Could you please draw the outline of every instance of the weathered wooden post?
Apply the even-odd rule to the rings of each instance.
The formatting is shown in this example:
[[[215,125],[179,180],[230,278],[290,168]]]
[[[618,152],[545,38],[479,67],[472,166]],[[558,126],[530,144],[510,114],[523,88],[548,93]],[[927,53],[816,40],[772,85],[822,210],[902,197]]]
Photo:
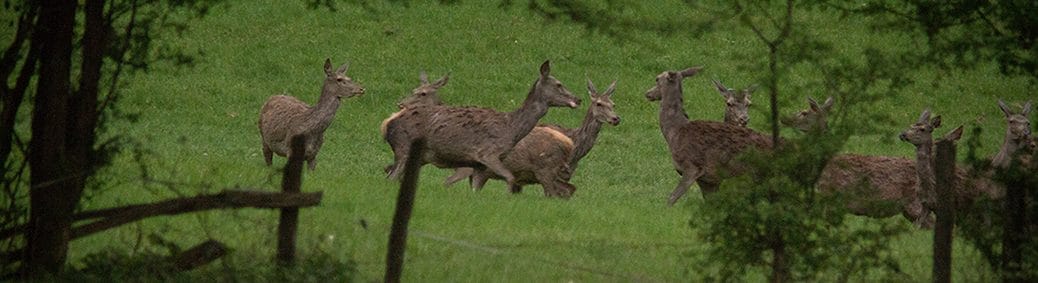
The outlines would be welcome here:
[[[288,208],[282,208],[280,218],[278,230],[278,247],[276,259],[279,265],[292,265],[295,261],[295,249],[296,235],[298,223],[298,207],[290,207]],[[304,135],[297,135],[292,137],[291,144],[291,149],[288,160],[284,170],[282,182],[282,190],[286,193],[297,193],[301,192],[301,173],[303,168],[305,139]]]
[[[999,170],[1008,170],[1007,179],[1005,183],[1006,189],[1006,194],[1004,202],[1005,208],[1005,223],[1003,229],[1003,233],[1002,276],[1003,282],[1027,282],[1027,278],[1023,276],[1021,248],[1026,234],[1025,227],[1027,224],[1027,219],[1026,190],[1023,185],[1026,180],[1022,180],[1023,169],[1019,166],[1019,162],[1014,161],[1012,166],[1008,168],[1002,168]]]
[[[386,274],[385,272],[384,282],[400,282],[402,271],[409,219],[412,213],[414,199],[421,165],[419,162],[424,146],[424,141],[420,139],[413,141],[411,147],[411,151],[409,155],[404,168],[403,177],[398,196],[388,244]]]
[[[934,230],[933,265],[933,282],[951,282],[952,240],[952,234],[954,226],[955,210],[954,188],[956,180],[955,170],[956,160],[956,146],[953,140],[941,139],[936,144],[934,155],[934,166],[936,185],[936,222]]]

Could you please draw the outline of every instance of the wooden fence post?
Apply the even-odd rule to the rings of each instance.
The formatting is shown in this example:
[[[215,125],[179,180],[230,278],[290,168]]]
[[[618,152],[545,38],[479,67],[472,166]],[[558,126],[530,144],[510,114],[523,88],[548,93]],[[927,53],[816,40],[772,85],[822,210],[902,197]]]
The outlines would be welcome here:
[[[954,188],[956,180],[955,168],[956,162],[956,146],[952,140],[941,139],[937,142],[934,156],[935,164],[934,163],[936,186],[936,222],[934,230],[933,265],[933,280],[940,283],[951,282],[952,237],[955,215],[955,207]]]
[[[424,141],[419,139],[412,142],[410,153],[405,165],[397,201],[389,239],[387,255],[387,264],[384,282],[400,282],[403,266],[404,254],[406,246],[408,224],[412,213],[414,198],[421,166],[420,161],[424,146]]]
[[[276,260],[279,265],[286,266],[294,264],[295,260],[295,251],[296,233],[298,225],[298,207],[292,207],[288,208],[282,208],[280,218],[278,230],[278,246]],[[285,167],[282,182],[282,190],[286,193],[300,193],[301,179],[304,157],[305,136],[301,135],[292,136],[291,143],[291,148],[288,161]]]
[[[1021,248],[1023,244],[1027,219],[1026,191],[1021,184],[1020,172],[1011,172],[1009,180],[1005,181],[1006,191],[1004,203],[1006,211],[1004,216],[1006,220],[1003,229],[1003,242],[1002,267],[1001,267],[1003,282],[1027,282],[1027,278],[1022,273],[1022,255]],[[1017,166],[1000,169],[1002,170],[1022,170],[1017,162],[1012,163]]]

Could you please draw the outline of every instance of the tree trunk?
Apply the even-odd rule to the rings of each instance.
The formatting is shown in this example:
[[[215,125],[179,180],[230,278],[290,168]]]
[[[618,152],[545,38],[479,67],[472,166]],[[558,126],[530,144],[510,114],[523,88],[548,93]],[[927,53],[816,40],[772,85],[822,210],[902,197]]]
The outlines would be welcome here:
[[[73,28],[75,24],[76,1],[42,1],[33,40],[40,47],[39,76],[31,127],[32,133],[29,152],[30,178],[30,214],[24,270],[28,276],[36,277],[46,273],[60,271],[66,260],[73,212],[82,194],[82,174],[69,164],[66,135],[68,131],[68,102],[71,95],[70,74]]]

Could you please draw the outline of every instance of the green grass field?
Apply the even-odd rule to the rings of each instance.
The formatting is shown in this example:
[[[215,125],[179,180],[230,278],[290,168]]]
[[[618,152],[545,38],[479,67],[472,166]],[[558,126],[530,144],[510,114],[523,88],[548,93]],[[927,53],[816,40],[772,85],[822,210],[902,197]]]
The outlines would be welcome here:
[[[622,124],[604,128],[593,151],[582,163],[572,182],[579,188],[571,200],[544,199],[538,186],[530,186],[520,195],[508,194],[502,181],[494,181],[477,193],[460,183],[448,188],[440,184],[449,172],[427,165],[422,172],[408,245],[404,280],[423,282],[573,282],[688,281],[698,277],[689,266],[705,247],[688,224],[690,207],[703,203],[698,191],[692,191],[674,208],[665,207],[665,199],[678,181],[657,123],[658,104],[646,101],[643,95],[659,72],[701,65],[707,68],[699,76],[685,80],[686,110],[692,119],[721,120],[724,104],[708,79],[717,78],[738,89],[756,83],[744,66],[765,66],[766,51],[749,30],[728,22],[700,39],[679,33],[665,37],[650,33],[636,33],[626,40],[617,40],[566,22],[549,22],[519,7],[500,9],[496,4],[474,1],[445,5],[416,1],[410,5],[372,4],[372,10],[340,2],[337,11],[307,9],[301,1],[261,1],[221,5],[181,35],[165,34],[160,44],[169,48],[200,53],[195,65],[186,68],[158,62],[149,71],[126,77],[120,111],[141,114],[138,122],[114,121],[107,132],[141,142],[144,155],[123,154],[97,178],[106,188],[91,194],[83,209],[103,208],[238,187],[277,190],[284,158],[276,158],[273,169],[263,163],[257,126],[258,112],[267,97],[285,92],[313,104],[319,94],[325,57],[337,65],[350,61],[349,75],[368,89],[366,95],[344,101],[326,137],[316,171],[304,173],[304,191],[324,191],[321,206],[301,210],[299,240],[300,257],[326,253],[343,261],[356,261],[360,281],[378,280],[383,275],[388,229],[399,183],[385,179],[383,167],[392,161],[392,153],[378,133],[379,123],[397,108],[395,104],[418,84],[418,71],[426,70],[434,78],[450,73],[450,83],[439,92],[448,104],[484,106],[506,111],[519,107],[543,60],[551,59],[552,73],[574,93],[585,97],[587,76],[601,88],[618,79],[615,102]],[[945,129],[977,123],[985,127],[981,152],[995,154],[1005,127],[995,99],[1018,103],[1034,96],[1022,80],[1003,77],[993,65],[945,74],[939,86],[928,84],[932,71],[914,73],[921,82],[906,88],[903,95],[878,103],[870,111],[885,112],[901,124],[877,124],[886,134],[854,136],[845,151],[911,157],[913,146],[896,140],[896,134],[915,120],[924,107],[944,116]],[[132,249],[124,243],[137,243],[141,234],[157,233],[185,247],[213,237],[236,250],[224,262],[273,266],[277,213],[264,210],[238,210],[154,218],[75,241],[69,254],[74,267],[87,254],[110,249]],[[818,12],[804,12],[798,18],[852,59],[865,46],[911,48],[911,39],[873,34],[862,26],[863,19],[846,19]],[[916,231],[891,240],[895,246],[908,281],[929,281],[932,232]],[[955,243],[955,281],[993,281],[979,255],[962,241]],[[543,121],[576,126],[583,117],[586,104],[576,110],[552,109]],[[757,91],[749,127],[767,131],[765,91]],[[822,88],[812,92],[784,92],[782,113],[794,113],[806,96],[825,98]],[[682,10],[676,0],[655,6],[637,7],[628,12],[655,15],[704,12]],[[797,85],[819,83],[814,71],[799,67],[783,83]],[[217,263],[194,272],[203,280],[222,269]],[[855,219],[859,221],[906,221],[899,217],[883,220]],[[154,181],[143,180],[142,167]]]

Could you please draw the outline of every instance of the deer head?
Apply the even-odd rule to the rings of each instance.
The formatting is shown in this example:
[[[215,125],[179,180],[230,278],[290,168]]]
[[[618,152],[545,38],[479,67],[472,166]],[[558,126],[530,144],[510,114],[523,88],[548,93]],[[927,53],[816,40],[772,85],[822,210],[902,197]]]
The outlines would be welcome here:
[[[940,127],[941,123],[941,116],[938,116],[931,119],[929,110],[924,110],[917,122],[901,133],[898,137],[903,141],[905,141],[917,146],[924,145],[929,145],[933,144],[932,137],[933,130]]]
[[[672,71],[667,71],[663,72],[656,77],[656,84],[644,94],[648,101],[658,101],[662,99],[665,92],[668,93],[676,93],[673,91],[682,89],[681,83],[682,79],[692,76],[698,73],[704,67],[699,66],[693,67],[678,72]]]
[[[1014,112],[1000,99],[998,102],[998,106],[1004,114],[1008,125],[1007,128],[1006,141],[1011,141],[1018,144],[1024,144],[1030,135],[1030,123],[1028,117],[1031,109],[1031,105],[1030,101],[1024,104],[1020,112]]]
[[[348,63],[341,66],[337,69],[333,70],[333,66],[329,57],[324,64],[324,69],[326,74],[326,78],[323,90],[322,95],[333,95],[339,99],[357,96],[364,94],[364,87],[354,81],[346,75],[349,65]]]
[[[757,88],[757,84],[742,90],[737,90],[726,87],[719,81],[714,78],[713,82],[716,88],[725,100],[726,104],[726,109],[724,119],[725,122],[745,127],[748,123],[749,117],[749,108],[752,104],[751,99],[751,93]]]
[[[438,89],[446,85],[448,81],[449,74],[432,83],[428,82],[428,76],[423,70],[420,74],[420,80],[421,84],[416,88],[412,90],[411,95],[403,99],[397,106],[401,109],[421,105],[438,105],[442,104],[442,101],[438,95]]]
[[[816,131],[823,131],[827,129],[827,119],[828,115],[831,110],[834,103],[832,97],[828,97],[820,106],[813,98],[807,98],[809,106],[808,108],[800,111],[795,116],[780,120],[785,125],[804,132]]]
[[[620,118],[614,111],[614,104],[611,97],[615,90],[616,84],[615,80],[610,84],[604,92],[600,93],[598,92],[590,79],[588,79],[588,89],[590,98],[592,103],[590,109],[595,120],[602,123],[608,123],[614,126],[620,124]]]
[[[550,75],[550,64],[547,59],[540,67],[540,77],[536,83],[536,88],[535,92],[539,93],[547,102],[548,106],[555,107],[563,107],[576,108],[581,103],[580,98],[575,96],[558,80],[554,77]]]

